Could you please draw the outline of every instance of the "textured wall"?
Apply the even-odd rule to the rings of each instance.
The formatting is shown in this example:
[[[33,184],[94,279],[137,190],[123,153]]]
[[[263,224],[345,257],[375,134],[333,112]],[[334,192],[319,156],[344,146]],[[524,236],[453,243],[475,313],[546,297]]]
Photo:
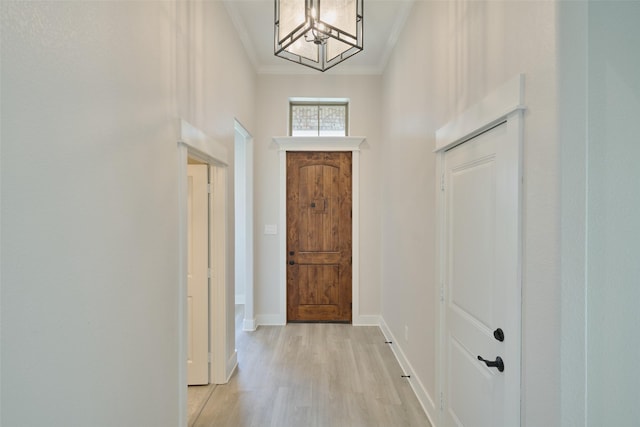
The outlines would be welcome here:
[[[172,129],[170,34],[167,3],[104,3],[2,2],[2,390],[2,424],[8,426],[63,425],[176,425],[178,420],[177,345],[178,333],[176,296],[177,262],[177,199],[175,137]]]
[[[184,2],[53,2],[1,2],[2,33],[1,260],[2,387],[0,424],[4,426],[180,426],[178,368],[178,255],[177,118],[184,118],[232,149],[234,116],[250,128],[253,123],[254,74],[244,53],[224,40],[236,40],[221,2],[197,3],[197,14],[186,11]],[[234,352],[233,271],[230,267],[227,348]],[[233,218],[232,197],[228,217]]]

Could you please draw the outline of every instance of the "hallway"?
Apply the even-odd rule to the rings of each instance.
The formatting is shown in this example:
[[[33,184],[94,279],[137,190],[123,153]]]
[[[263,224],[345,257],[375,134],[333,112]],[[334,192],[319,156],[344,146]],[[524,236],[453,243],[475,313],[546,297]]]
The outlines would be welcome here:
[[[401,377],[402,371],[378,327],[355,327],[343,324],[289,324],[285,326],[263,326],[254,332],[237,331],[237,343],[239,366],[228,384],[216,386],[205,404],[189,420],[189,426],[199,427],[212,426],[254,427],[272,426],[283,427],[294,426],[339,427],[429,427],[429,423],[407,380]]]

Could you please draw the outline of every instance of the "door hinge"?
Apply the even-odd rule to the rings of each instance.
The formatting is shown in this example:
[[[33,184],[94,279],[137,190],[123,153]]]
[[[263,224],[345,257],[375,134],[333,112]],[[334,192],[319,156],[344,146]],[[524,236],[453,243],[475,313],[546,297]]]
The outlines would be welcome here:
[[[441,191],[444,191],[445,187],[445,181],[444,174],[441,174]]]
[[[444,410],[444,393],[442,392],[440,392],[440,409],[441,411]]]
[[[208,194],[212,194],[212,184],[208,183],[207,186],[207,192]]]
[[[212,353],[208,353],[208,362],[211,363],[213,362],[213,357]]]
[[[212,270],[213,269],[209,268],[207,270],[207,278],[211,278],[212,276]]]
[[[445,286],[443,282],[440,285],[440,302],[444,302],[445,298],[444,296],[445,290]]]

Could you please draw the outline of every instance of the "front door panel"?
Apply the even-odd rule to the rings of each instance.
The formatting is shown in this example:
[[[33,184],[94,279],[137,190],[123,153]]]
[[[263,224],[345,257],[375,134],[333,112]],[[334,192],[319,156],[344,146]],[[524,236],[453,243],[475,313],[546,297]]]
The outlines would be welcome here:
[[[351,157],[351,152],[288,152],[287,160],[287,321],[328,321],[351,322],[351,314]]]

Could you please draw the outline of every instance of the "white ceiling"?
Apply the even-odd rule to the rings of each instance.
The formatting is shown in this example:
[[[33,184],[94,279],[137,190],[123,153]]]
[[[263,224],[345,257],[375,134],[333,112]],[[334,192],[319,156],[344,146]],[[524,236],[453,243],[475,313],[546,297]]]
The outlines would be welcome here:
[[[381,74],[413,4],[413,0],[364,0],[364,50],[325,72],[333,74]],[[258,73],[273,74],[320,74],[321,72],[274,56],[274,0],[224,0],[227,9],[242,42],[250,58]]]

